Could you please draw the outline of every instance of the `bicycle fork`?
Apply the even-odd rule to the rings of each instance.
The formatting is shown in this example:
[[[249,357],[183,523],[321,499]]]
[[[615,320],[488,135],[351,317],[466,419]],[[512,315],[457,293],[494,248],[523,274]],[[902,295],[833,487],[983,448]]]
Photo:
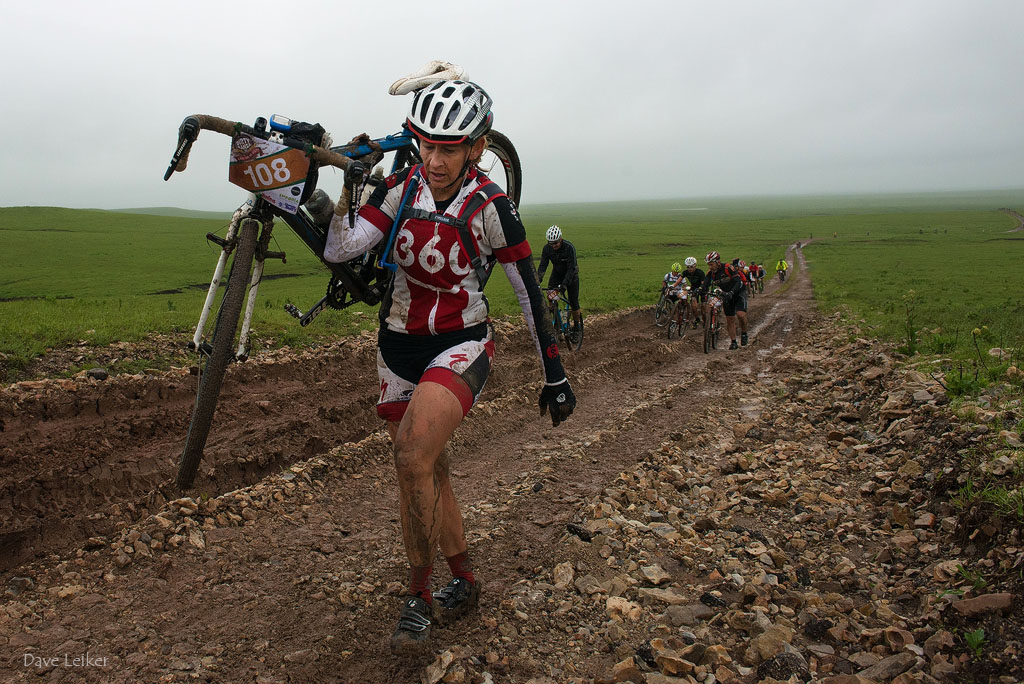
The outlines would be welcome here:
[[[254,206],[252,199],[234,212],[226,237],[222,238],[211,233],[207,233],[207,239],[219,245],[221,250],[194,335],[187,347],[191,350],[197,350],[202,354],[210,354],[210,344],[202,340],[208,318],[212,310],[217,291],[219,289],[228,257],[235,247],[243,222],[259,220],[251,215]],[[249,284],[249,290],[235,356],[237,361],[245,361],[248,357],[248,344],[254,305],[262,275],[266,258],[279,258],[285,263],[285,253],[268,251],[268,247],[272,233],[273,223],[272,219],[259,219],[261,226],[255,257],[255,262]]]

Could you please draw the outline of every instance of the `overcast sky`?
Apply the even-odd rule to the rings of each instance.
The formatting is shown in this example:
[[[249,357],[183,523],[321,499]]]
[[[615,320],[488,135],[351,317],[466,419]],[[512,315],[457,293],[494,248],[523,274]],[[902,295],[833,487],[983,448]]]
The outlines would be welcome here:
[[[229,211],[240,202],[244,192],[227,183],[228,139],[208,132],[197,141],[188,172],[162,180],[182,117],[201,112],[246,122],[275,113],[323,124],[339,142],[363,130],[376,136],[398,131],[410,100],[387,95],[387,85],[433,58],[459,62],[494,97],[495,127],[512,138],[524,163],[524,203],[729,195],[1024,187],[1024,2],[964,0],[649,1],[453,0],[362,2],[326,0],[172,2],[41,1],[4,4],[0,29],[0,117],[6,137],[0,155],[0,204],[111,208],[157,206]],[[320,185],[336,196],[341,176],[327,175]]]

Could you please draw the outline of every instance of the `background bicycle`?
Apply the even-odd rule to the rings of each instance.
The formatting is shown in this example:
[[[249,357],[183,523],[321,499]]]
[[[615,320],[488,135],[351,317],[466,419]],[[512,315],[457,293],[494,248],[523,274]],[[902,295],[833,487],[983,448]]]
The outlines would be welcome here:
[[[685,336],[687,331],[692,326],[692,314],[689,303],[690,291],[688,286],[684,285],[678,288],[674,288],[671,293],[674,299],[668,318],[667,329],[667,336],[670,340],[674,336],[681,338]]]
[[[178,143],[164,179],[186,168],[190,149],[202,129],[232,137],[229,181],[250,192],[248,199],[235,211],[225,237],[207,233],[207,239],[222,247],[190,348],[200,353],[200,376],[196,401],[178,469],[177,484],[183,488],[191,487],[205,447],[226,369],[230,362],[248,359],[249,339],[254,304],[267,258],[285,260],[286,254],[269,250],[275,218],[283,220],[330,271],[325,295],[305,313],[293,306],[285,307],[304,327],[327,308],[342,309],[358,302],[377,305],[387,288],[392,272],[382,266],[392,249],[397,219],[388,240],[361,257],[343,264],[323,263],[324,245],[334,205],[324,191],[315,191],[319,166],[330,165],[345,171],[345,183],[354,199],[352,213],[367,194],[383,180],[383,166],[378,167],[388,153],[395,153],[390,164],[391,174],[420,161],[415,138],[408,129],[374,141],[364,138],[344,146],[330,147],[331,140],[322,126],[276,116],[257,118],[253,126],[205,115],[188,116],[179,127]],[[517,204],[521,195],[522,175],[518,154],[506,136],[491,130],[481,167]],[[219,290],[223,290],[211,336],[205,335],[207,322]],[[225,287],[219,287],[229,256],[233,255]]]
[[[705,319],[703,341],[703,350],[705,354],[709,353],[711,349],[717,349],[717,343],[721,328],[721,321],[723,314],[723,294],[722,289],[715,287],[708,295],[705,313]]]
[[[549,310],[553,327],[558,338],[564,341],[567,347],[574,351],[578,351],[582,345],[584,334],[584,327],[582,315],[578,328],[573,326],[570,305],[566,296],[557,288],[546,289]]]
[[[656,305],[654,314],[655,318],[655,324],[660,327],[665,326],[668,321],[669,316],[673,303],[668,295],[668,289],[667,285],[663,283],[659,297]]]

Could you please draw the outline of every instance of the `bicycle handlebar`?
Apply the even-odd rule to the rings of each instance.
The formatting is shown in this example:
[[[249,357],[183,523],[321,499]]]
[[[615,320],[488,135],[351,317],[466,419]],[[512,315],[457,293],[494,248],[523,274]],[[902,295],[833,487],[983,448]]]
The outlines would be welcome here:
[[[185,118],[179,128],[179,136],[178,145],[163,178],[166,182],[175,171],[182,172],[186,170],[191,146],[198,137],[200,130],[209,130],[229,136],[233,136],[241,133],[256,134],[255,129],[240,122],[234,122],[214,116],[196,114]],[[352,160],[348,157],[338,152],[315,145],[308,145],[304,142],[284,136],[283,144],[300,149],[304,149],[312,160],[321,164],[332,166],[345,171]]]

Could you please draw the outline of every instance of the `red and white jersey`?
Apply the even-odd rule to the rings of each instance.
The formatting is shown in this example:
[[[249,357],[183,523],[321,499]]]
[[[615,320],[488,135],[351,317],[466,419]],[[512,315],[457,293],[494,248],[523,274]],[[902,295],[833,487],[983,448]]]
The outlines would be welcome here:
[[[398,266],[389,295],[381,310],[382,323],[390,330],[417,335],[432,335],[464,329],[485,322],[488,316],[488,307],[481,283],[458,239],[457,228],[444,223],[415,218],[403,220],[395,239],[393,259]],[[406,169],[386,179],[360,209],[354,228],[348,227],[348,217],[334,217],[326,244],[325,260],[344,261],[358,256],[389,234],[400,205],[410,171]],[[523,226],[512,203],[505,196],[500,196],[477,212],[469,226],[479,256],[485,263],[494,259],[503,264],[510,264],[531,255]],[[443,213],[448,216],[458,217],[467,200],[489,180],[472,169],[461,188]],[[409,207],[435,213],[437,207],[427,184],[420,182],[407,201]]]

